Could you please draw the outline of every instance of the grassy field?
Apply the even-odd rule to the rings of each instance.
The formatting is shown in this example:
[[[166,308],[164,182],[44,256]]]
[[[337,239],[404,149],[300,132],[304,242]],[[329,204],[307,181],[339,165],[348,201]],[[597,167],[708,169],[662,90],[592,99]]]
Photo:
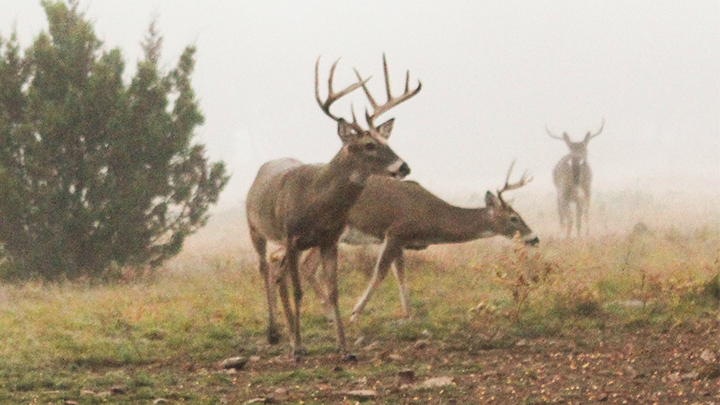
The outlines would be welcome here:
[[[407,264],[414,318],[402,320],[396,285],[390,276],[371,300],[358,323],[346,323],[346,332],[359,361],[344,363],[334,352],[334,333],[312,291],[305,295],[302,324],[308,355],[299,365],[288,359],[286,337],[276,347],[266,344],[264,294],[241,214],[221,214],[189,241],[183,253],[153,274],[122,274],[111,284],[98,285],[88,280],[54,285],[37,282],[0,286],[0,404],[297,403],[461,404],[474,403],[720,403],[718,282],[720,234],[715,204],[647,203],[634,210],[615,213],[613,195],[599,200],[591,239],[567,241],[559,238],[552,209],[531,209],[518,204],[518,210],[541,237],[541,246],[533,249],[499,238],[408,253]],[[374,248],[342,248],[341,307],[346,315],[364,288],[376,254]],[[222,368],[218,363],[231,356],[244,356],[249,362],[240,370]]]

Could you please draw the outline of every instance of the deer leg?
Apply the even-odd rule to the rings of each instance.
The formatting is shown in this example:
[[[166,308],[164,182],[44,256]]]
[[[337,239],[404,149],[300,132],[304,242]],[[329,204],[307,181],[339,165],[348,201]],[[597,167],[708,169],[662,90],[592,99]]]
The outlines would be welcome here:
[[[386,237],[371,280],[364,293],[358,301],[353,309],[351,321],[356,322],[358,319],[361,312],[369,300],[370,296],[379,285],[387,274],[388,270],[402,248],[393,241],[390,237]]]
[[[569,238],[572,227],[572,218],[570,214],[570,207],[569,200],[563,196],[558,196],[558,209],[560,221],[561,228],[564,228],[566,234],[566,238]]]
[[[327,310],[331,310],[331,308],[326,291],[322,286],[321,270],[322,272],[324,267],[321,267],[321,256],[319,248],[312,248],[307,253],[301,263],[301,271],[304,277],[320,301]]]
[[[284,289],[285,291],[284,305],[290,331],[291,341],[292,355],[298,360],[305,354],[305,350],[302,344],[300,329],[300,316],[302,293],[298,269],[298,253],[294,243],[290,241],[286,245],[285,262],[285,270],[280,282],[282,283],[289,274],[293,286],[294,310],[290,307],[286,288],[281,288],[281,294]],[[293,314],[289,318],[287,314]]]
[[[576,204],[576,227],[577,237],[580,238],[582,237],[581,230],[582,220],[584,213],[585,208],[584,204],[579,201]]]
[[[398,255],[393,264],[393,271],[396,278],[398,284],[403,315],[405,318],[409,318],[411,315],[409,305],[409,297],[407,280],[405,278],[404,259],[403,252],[401,249]]]
[[[338,351],[344,359],[349,360],[355,357],[346,351],[346,340],[339,307],[339,303],[337,267],[337,257],[338,253],[336,244],[330,245],[322,246],[320,249],[323,270],[327,277],[327,284],[329,288],[328,300],[332,310],[333,319],[336,329]]]
[[[589,236],[589,218],[590,198],[591,198],[590,191],[589,189],[586,189],[585,194],[586,192],[585,204],[584,208],[585,232],[586,236]]]
[[[266,249],[267,245],[266,241],[254,228],[250,227],[250,234],[252,242],[259,256],[259,271],[263,280],[267,301],[268,308],[267,329],[267,341],[271,344],[278,344],[280,336],[275,319],[275,313],[277,301],[274,287],[272,282],[266,255]]]

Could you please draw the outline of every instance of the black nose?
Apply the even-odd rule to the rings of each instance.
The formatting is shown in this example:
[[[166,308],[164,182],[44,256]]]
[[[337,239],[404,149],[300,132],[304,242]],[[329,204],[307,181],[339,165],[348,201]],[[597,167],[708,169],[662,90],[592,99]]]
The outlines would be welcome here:
[[[536,237],[530,240],[526,240],[525,243],[527,245],[531,246],[535,246],[539,244],[539,238]]]
[[[403,163],[400,167],[398,171],[398,176],[399,178],[403,178],[410,174],[411,170],[408,164],[407,163]]]

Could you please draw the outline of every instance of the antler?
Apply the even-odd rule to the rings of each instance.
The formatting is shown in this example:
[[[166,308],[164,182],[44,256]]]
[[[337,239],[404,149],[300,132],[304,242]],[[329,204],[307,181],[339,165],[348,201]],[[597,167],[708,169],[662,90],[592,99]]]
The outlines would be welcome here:
[[[564,142],[564,139],[565,138],[554,135],[548,128],[546,124],[545,128],[548,135],[554,139],[563,140]]]
[[[315,93],[316,99],[321,109],[331,118],[338,122],[341,118],[334,116],[330,111],[330,106],[336,101],[342,97],[361,87],[365,87],[365,83],[371,78],[363,79],[358,75],[358,83],[353,84],[336,94],[333,90],[333,79],[335,70],[338,63],[339,59],[335,61],[331,67],[328,80],[328,98],[323,102],[320,97],[319,88],[319,65],[320,57],[318,57],[315,69]],[[354,111],[352,111],[353,122],[354,126],[358,126],[355,116]]]
[[[586,135],[586,139],[585,142],[587,142],[595,137],[597,137],[602,132],[604,125],[604,119],[603,117],[601,125],[597,132],[595,134],[591,134],[589,131]]]
[[[391,91],[387,64],[385,54],[383,54],[383,64],[387,97],[388,101],[382,105],[378,105],[370,93],[365,84],[367,80],[363,81],[359,72],[355,68],[355,72],[362,87],[373,109],[373,113],[371,115],[366,109],[366,119],[371,131],[375,131],[375,127],[374,120],[382,114],[388,111],[394,107],[416,95],[421,89],[422,85],[420,81],[418,81],[418,86],[414,90],[410,91],[409,86],[409,70],[407,71],[406,76],[405,91],[400,97],[393,97]]]
[[[508,183],[515,163],[515,161],[513,161],[510,166],[506,177],[505,184],[502,189],[497,192],[498,197],[502,202],[502,193],[506,191],[517,189],[522,187],[533,180],[532,176],[529,176],[527,169],[523,174],[518,182],[512,184]]]

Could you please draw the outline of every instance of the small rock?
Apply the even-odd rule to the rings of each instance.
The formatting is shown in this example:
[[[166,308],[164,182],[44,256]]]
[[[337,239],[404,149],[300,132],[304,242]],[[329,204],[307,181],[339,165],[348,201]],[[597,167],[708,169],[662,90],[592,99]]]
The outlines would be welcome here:
[[[415,381],[415,375],[413,370],[409,369],[405,369],[398,372],[399,378],[399,386],[413,384]]]
[[[699,374],[697,371],[692,371],[694,372],[690,372],[680,375],[680,379],[683,380],[694,380],[698,378]]]
[[[348,391],[347,396],[355,398],[360,400],[377,398],[377,392],[376,392],[372,390],[354,390],[349,392]]]
[[[63,405],[78,405],[78,402],[71,400],[65,400],[63,403]]]
[[[365,343],[365,337],[363,336],[359,336],[354,343],[355,347],[360,346]]]
[[[242,357],[232,357],[222,361],[220,364],[223,368],[228,369],[234,369],[238,370],[243,368],[247,362],[248,361],[246,358]]]
[[[163,398],[157,398],[151,403],[155,405],[160,404],[166,404],[170,402],[167,399]]]
[[[669,374],[667,377],[667,382],[672,383],[676,383],[680,381],[681,379],[679,372],[674,372],[676,373]]]
[[[597,397],[597,401],[602,402],[607,401],[608,399],[608,394],[605,392],[601,392]]]
[[[250,356],[249,358],[249,362],[257,362],[261,360],[261,358],[262,357],[254,355],[256,356]]]
[[[638,377],[638,373],[633,367],[629,365],[622,366],[626,376],[627,375],[631,380],[637,377]]]
[[[438,377],[434,378],[431,378],[424,381],[421,385],[421,387],[426,388],[442,387],[448,385],[452,385],[453,383],[452,378],[448,377]]]
[[[376,341],[363,348],[363,350],[368,351],[374,350],[381,346],[381,343],[378,341]]]
[[[708,349],[706,349],[701,353],[700,357],[704,362],[710,363],[714,361],[716,357],[712,351]]]
[[[355,382],[356,385],[367,385],[368,380],[367,377],[364,377],[357,379]]]
[[[389,359],[393,361],[402,361],[403,359],[404,358],[400,355],[396,353],[393,353],[388,355],[388,359]]]
[[[525,339],[521,339],[517,341],[515,345],[518,346],[525,346],[527,345],[527,341]]]
[[[428,345],[428,341],[424,339],[420,340],[418,340],[414,345],[414,349],[417,350],[421,350],[427,347]]]
[[[249,405],[261,403],[268,403],[267,398],[255,398],[244,402],[243,404],[245,405]]]
[[[478,312],[484,309],[485,309],[486,305],[485,301],[482,301],[479,303],[474,307],[469,310],[469,312]]]

